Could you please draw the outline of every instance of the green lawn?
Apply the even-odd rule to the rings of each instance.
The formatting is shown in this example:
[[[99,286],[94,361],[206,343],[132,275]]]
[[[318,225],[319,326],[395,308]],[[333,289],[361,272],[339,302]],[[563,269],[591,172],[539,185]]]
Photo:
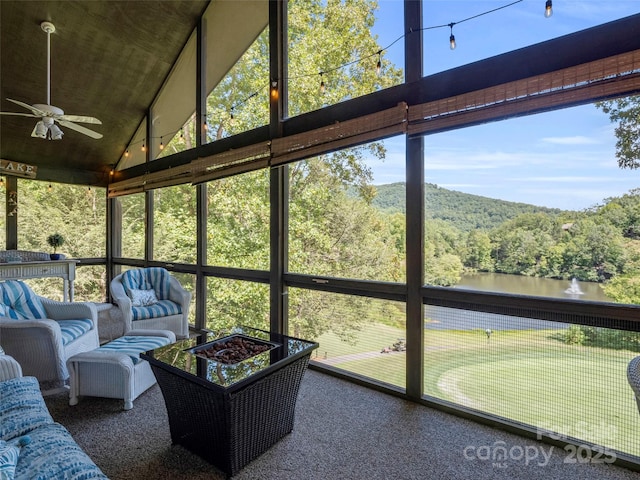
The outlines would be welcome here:
[[[640,416],[626,378],[626,365],[637,353],[628,351],[566,345],[554,338],[558,330],[528,330],[496,331],[488,341],[483,331],[427,330],[425,338],[425,394],[538,427],[551,430],[635,455],[640,457]],[[382,325],[375,325],[361,332],[356,343],[349,345],[330,334],[320,337],[319,357],[326,353],[328,359],[365,352],[373,352],[370,357],[356,360],[345,357],[345,361],[335,364],[340,368],[401,387],[405,385],[405,354],[379,354],[381,348],[391,344],[404,335],[402,330]]]

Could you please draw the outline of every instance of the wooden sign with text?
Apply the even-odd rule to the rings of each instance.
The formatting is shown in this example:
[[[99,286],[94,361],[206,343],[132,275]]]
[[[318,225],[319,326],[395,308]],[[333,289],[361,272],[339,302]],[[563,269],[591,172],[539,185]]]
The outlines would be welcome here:
[[[0,160],[0,175],[11,175],[19,177],[30,178],[35,178],[37,173],[37,167],[35,166],[13,161],[4,160]]]

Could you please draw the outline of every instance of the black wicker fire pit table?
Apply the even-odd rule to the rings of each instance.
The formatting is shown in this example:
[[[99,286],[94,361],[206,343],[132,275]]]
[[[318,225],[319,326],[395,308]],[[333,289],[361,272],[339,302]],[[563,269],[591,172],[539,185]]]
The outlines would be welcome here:
[[[251,461],[263,453],[293,429],[295,408],[300,384],[313,350],[318,347],[317,343],[248,327],[237,327],[225,334],[208,332],[141,354],[150,364],[160,387],[166,405],[172,442],[181,445],[211,463],[231,477]]]

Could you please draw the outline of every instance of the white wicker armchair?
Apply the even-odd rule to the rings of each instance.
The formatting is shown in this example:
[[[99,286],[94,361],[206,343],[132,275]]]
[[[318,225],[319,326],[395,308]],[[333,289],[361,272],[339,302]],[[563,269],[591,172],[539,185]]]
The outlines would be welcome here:
[[[8,281],[0,284],[0,308],[4,311],[0,317],[0,345],[6,354],[11,356],[21,365],[24,375],[37,377],[43,392],[53,391],[65,386],[69,376],[66,364],[67,359],[78,353],[93,350],[99,346],[97,313],[95,305],[89,302],[58,302],[37,295],[21,281]],[[18,318],[7,309],[8,298],[6,285],[12,285],[21,289],[18,296],[23,305],[37,305],[36,312],[32,317],[30,311],[27,316],[20,314]]]
[[[640,355],[631,360],[628,365],[627,371],[627,375],[628,381],[635,395],[635,399],[640,413]]]
[[[149,267],[129,270],[114,277],[110,285],[110,292],[113,299],[120,309],[123,317],[125,334],[132,329],[151,329],[172,331],[178,339],[188,338],[189,334],[188,314],[191,301],[191,292],[184,289],[178,280],[171,275],[166,269],[158,267]],[[146,290],[153,290],[155,296],[151,303],[136,304],[134,300],[135,294]]]
[[[15,378],[18,378],[23,376],[21,367],[19,363],[11,356],[0,353],[0,381],[3,381]]]

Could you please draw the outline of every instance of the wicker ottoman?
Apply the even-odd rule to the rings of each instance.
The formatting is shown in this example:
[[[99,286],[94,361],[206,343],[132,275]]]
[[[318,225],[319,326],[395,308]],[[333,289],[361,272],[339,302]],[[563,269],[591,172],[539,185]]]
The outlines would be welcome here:
[[[140,353],[175,342],[175,333],[165,330],[131,330],[124,336],[116,339],[92,351],[81,353],[73,356],[67,360],[67,365],[70,375],[70,405],[77,405],[80,396],[89,396],[124,399],[124,411],[133,408],[133,400],[157,382],[148,362],[139,358]]]

